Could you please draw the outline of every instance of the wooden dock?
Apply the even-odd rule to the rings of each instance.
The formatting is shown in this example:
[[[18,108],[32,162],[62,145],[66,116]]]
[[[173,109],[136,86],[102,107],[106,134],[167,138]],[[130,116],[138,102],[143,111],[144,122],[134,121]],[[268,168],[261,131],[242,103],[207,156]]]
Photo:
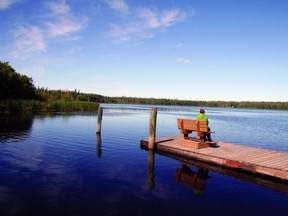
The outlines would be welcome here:
[[[194,159],[205,162],[210,164],[214,164],[234,169],[238,169],[244,171],[248,171],[254,174],[258,174],[271,177],[277,178],[283,180],[288,180],[288,153],[284,152],[280,152],[235,144],[221,142],[217,142],[217,145],[214,147],[210,147],[199,149],[197,149],[180,145],[180,141],[184,137],[179,135],[180,136],[173,136],[160,138],[156,138],[155,143],[157,152],[158,151],[164,152],[185,158]],[[145,139],[140,141],[141,147],[144,148],[148,148],[149,139]]]

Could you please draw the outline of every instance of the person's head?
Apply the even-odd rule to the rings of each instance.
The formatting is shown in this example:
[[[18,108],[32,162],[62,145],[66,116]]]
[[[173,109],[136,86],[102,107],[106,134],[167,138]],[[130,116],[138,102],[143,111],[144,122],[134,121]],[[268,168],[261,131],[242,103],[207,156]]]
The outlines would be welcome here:
[[[204,114],[205,112],[205,110],[204,109],[200,109],[200,113]]]

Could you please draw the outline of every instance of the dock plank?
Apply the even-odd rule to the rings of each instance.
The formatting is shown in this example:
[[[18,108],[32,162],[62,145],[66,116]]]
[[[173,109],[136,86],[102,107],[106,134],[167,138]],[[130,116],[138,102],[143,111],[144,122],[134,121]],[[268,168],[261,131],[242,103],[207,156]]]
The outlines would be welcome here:
[[[288,167],[288,161],[287,161],[288,159],[282,158],[276,158],[272,159],[262,163],[260,163],[260,165],[265,166],[269,166],[274,167],[280,169],[280,168],[284,168]]]
[[[278,154],[274,152],[273,153],[265,155],[261,157],[253,159],[254,160],[249,160],[250,163],[261,163],[259,164],[263,163],[265,164],[267,162],[271,162],[275,160],[278,161],[282,159],[282,158],[287,160],[288,159],[287,155],[286,157],[280,154]]]
[[[216,147],[212,147],[197,149],[180,145],[180,141],[184,137],[180,135],[176,135],[174,136],[156,138],[156,146],[157,150],[160,150],[165,152],[174,154],[186,158],[190,158],[226,167],[240,169],[254,173],[275,177],[284,180],[288,180],[288,153],[284,152],[279,152],[271,150],[251,147],[237,144],[218,142]],[[148,139],[143,139],[145,140],[141,140],[141,145],[148,148]]]

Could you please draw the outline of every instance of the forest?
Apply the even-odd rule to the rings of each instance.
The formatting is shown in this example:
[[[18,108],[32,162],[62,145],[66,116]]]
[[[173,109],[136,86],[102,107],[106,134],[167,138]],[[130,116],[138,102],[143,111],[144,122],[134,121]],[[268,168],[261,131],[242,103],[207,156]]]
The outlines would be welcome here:
[[[257,101],[253,102],[249,101],[210,101],[188,100],[169,99],[159,98],[118,97],[102,96],[104,95],[89,93],[81,93],[80,90],[75,89],[74,91],[68,90],[51,90],[47,88],[41,87],[36,88],[31,78],[16,72],[9,64],[8,62],[0,62],[0,112],[12,112],[35,111],[41,112],[62,111],[66,112],[77,111],[96,111],[100,103],[125,104],[165,105],[190,106],[233,108],[269,109],[272,110],[288,110],[288,102],[271,102]]]

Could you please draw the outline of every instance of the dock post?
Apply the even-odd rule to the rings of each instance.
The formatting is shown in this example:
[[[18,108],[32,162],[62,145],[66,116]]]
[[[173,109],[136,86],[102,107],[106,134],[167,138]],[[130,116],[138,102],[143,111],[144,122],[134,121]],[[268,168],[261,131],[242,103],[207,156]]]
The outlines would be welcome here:
[[[96,132],[97,134],[101,134],[101,128],[102,120],[103,108],[99,106],[98,110],[97,121],[97,125]]]
[[[149,138],[148,149],[154,149],[155,147],[155,142],[156,126],[157,112],[157,108],[151,108],[150,113],[150,121]]]

